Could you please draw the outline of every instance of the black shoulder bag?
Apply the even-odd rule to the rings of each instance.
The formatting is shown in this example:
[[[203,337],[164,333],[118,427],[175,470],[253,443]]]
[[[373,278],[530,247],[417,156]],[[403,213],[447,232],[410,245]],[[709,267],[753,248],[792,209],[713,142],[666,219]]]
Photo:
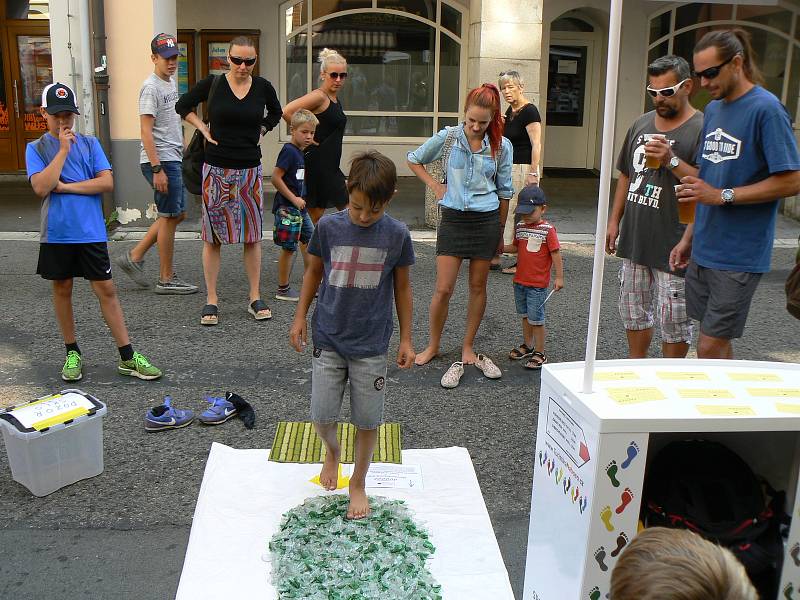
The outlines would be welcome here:
[[[182,162],[182,173],[184,185],[189,192],[196,195],[202,195],[202,168],[204,163],[206,139],[198,128],[194,133],[189,143],[184,150]],[[206,102],[205,117],[204,122],[208,124],[209,120],[211,102],[216,89],[219,84],[220,80],[224,75],[217,75],[212,82],[208,97]]]

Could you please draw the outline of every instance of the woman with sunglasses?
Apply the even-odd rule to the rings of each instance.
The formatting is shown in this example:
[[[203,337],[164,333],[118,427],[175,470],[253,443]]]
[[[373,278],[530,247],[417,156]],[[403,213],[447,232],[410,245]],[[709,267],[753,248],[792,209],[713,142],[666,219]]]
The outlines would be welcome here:
[[[308,213],[315,224],[322,216],[327,208],[335,207],[340,210],[348,204],[348,195],[345,185],[345,178],[340,168],[343,138],[347,120],[338,95],[347,77],[347,64],[345,58],[334,50],[325,48],[319,53],[320,73],[320,84],[318,88],[305,95],[290,102],[284,109],[283,118],[287,123],[291,123],[292,116],[298,109],[306,109],[315,114],[319,122],[316,130],[313,144],[305,151],[305,197]]]
[[[523,79],[518,71],[511,70],[500,73],[498,83],[502,96],[509,105],[504,117],[503,136],[510,141],[513,147],[513,160],[512,179],[514,190],[518,192],[528,185],[539,185],[540,177],[540,156],[542,127],[540,114],[537,107],[525,97]],[[511,199],[504,231],[504,240],[507,245],[512,244],[514,239],[516,196]],[[501,271],[506,274],[516,274],[516,262]],[[492,261],[490,269],[500,269],[500,258],[498,254]]]
[[[218,321],[217,280],[220,268],[221,245],[244,243],[244,265],[249,284],[248,312],[257,320],[271,319],[271,311],[260,296],[261,248],[263,201],[260,137],[280,122],[282,110],[274,88],[266,79],[252,74],[257,58],[254,41],[241,35],[231,41],[228,54],[230,70],[224,75],[206,77],[178,99],[176,110],[181,117],[198,129],[206,139],[202,189],[202,215],[201,236],[204,242],[202,258],[208,298],[200,319],[202,325],[216,325]],[[208,111],[208,125],[196,114],[196,106],[208,99],[213,83],[216,87]]]
[[[468,93],[464,108],[465,120],[462,124],[444,128],[407,156],[409,169],[434,191],[441,209],[441,218],[437,233],[436,282],[429,312],[429,342],[425,350],[417,355],[415,364],[422,365],[437,357],[453,291],[463,260],[469,260],[469,290],[466,327],[459,360],[453,363],[441,379],[441,386],[452,389],[458,385],[466,364],[474,364],[486,377],[494,379],[501,377],[501,370],[486,356],[475,352],[473,344],[486,307],[486,287],[490,262],[503,246],[502,228],[505,222],[509,201],[513,195],[512,176],[513,149],[508,139],[501,136],[503,129],[499,89],[492,84],[486,83]],[[450,148],[448,158],[443,167],[446,179],[442,182],[434,180],[423,166],[443,157],[446,146]]]

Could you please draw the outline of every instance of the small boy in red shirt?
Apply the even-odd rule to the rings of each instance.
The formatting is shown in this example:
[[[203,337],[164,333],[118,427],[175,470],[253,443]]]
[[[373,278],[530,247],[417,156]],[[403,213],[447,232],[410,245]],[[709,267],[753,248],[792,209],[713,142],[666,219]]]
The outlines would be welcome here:
[[[563,264],[555,228],[543,218],[547,207],[545,193],[537,185],[528,185],[520,191],[515,214],[520,215],[520,219],[515,228],[514,243],[504,246],[504,252],[518,254],[516,273],[514,279],[514,288],[517,313],[522,317],[523,343],[509,352],[510,360],[527,360],[524,365],[527,369],[539,369],[548,361],[544,351],[545,346],[544,307],[547,297],[552,267],[555,266],[554,292],[564,287]]]

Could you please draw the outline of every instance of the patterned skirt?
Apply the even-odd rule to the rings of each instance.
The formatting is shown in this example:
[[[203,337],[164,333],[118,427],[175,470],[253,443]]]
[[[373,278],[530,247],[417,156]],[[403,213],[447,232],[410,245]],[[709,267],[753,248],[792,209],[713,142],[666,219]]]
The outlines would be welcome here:
[[[262,240],[263,208],[262,165],[253,168],[233,169],[212,166],[205,163],[203,165],[201,238],[205,241],[217,244],[254,243]]]

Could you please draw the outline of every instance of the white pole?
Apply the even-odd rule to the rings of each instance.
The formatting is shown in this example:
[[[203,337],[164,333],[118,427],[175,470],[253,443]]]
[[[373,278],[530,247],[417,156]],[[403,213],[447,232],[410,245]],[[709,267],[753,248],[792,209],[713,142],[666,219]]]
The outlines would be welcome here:
[[[613,148],[615,129],[615,117],[617,93],[621,29],[621,20],[623,0],[611,0],[606,83],[603,128],[600,180],[598,198],[598,209],[589,320],[585,357],[583,392],[588,394],[593,392],[592,388],[600,313],[605,254],[605,244],[611,176],[613,165]]]

